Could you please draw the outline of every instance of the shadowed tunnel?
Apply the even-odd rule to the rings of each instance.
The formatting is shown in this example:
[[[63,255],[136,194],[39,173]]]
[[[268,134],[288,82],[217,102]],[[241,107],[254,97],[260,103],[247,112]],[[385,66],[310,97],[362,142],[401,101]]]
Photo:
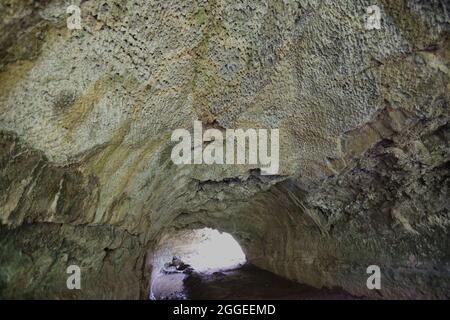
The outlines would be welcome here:
[[[448,5],[446,1],[405,0],[393,1],[226,0],[196,1],[100,0],[74,1],[80,12],[80,28],[69,27],[66,3],[54,0],[36,1],[0,0],[0,298],[20,299],[219,299],[274,298],[287,299],[356,298],[379,299],[449,299],[450,287],[450,212],[449,42]],[[236,148],[236,162],[210,161],[219,136],[227,138],[227,130],[251,130],[243,148]],[[249,136],[253,132],[269,132],[276,172],[268,172],[261,161],[261,137]],[[173,138],[178,131],[193,137],[186,149],[194,154],[184,162],[173,161],[173,152],[182,142]],[[70,290],[66,284],[69,266],[79,267],[81,289]],[[381,28],[367,28],[367,7],[375,4],[379,9]],[[369,265],[380,269],[381,289],[367,287]],[[238,162],[239,149],[249,156]]]

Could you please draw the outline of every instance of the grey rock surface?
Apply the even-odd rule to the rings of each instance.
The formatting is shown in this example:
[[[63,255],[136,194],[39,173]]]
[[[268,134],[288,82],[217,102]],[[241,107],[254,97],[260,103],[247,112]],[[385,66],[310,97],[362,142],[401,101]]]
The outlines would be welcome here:
[[[317,287],[340,287],[354,295],[378,298],[450,298],[449,187],[449,11],[448,2],[436,0],[318,1],[301,0],[127,1],[79,1],[83,30],[68,30],[65,2],[0,0],[0,298],[147,298],[152,249],[163,235],[182,228],[211,227],[231,233],[243,247],[251,263],[289,279]],[[255,166],[175,166],[170,159],[172,131],[179,128],[191,129],[193,120],[200,119],[205,128],[280,128],[280,171],[278,176],[261,176]],[[86,269],[85,290],[69,291],[65,288],[66,266],[72,262]],[[381,7],[382,30],[365,30],[365,8],[374,3]],[[366,268],[373,263],[382,267],[382,291],[368,291]]]

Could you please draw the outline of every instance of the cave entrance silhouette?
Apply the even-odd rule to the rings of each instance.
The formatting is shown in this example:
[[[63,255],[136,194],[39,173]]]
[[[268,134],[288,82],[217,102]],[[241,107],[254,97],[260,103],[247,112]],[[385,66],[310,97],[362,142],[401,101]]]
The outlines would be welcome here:
[[[192,273],[201,274],[211,274],[236,269],[242,267],[246,262],[246,257],[241,247],[238,243],[230,234],[209,228],[204,228],[200,229],[188,230],[168,233],[161,238],[156,248],[151,262],[152,268],[150,299],[160,300],[161,299],[188,299],[184,284],[185,279]]]

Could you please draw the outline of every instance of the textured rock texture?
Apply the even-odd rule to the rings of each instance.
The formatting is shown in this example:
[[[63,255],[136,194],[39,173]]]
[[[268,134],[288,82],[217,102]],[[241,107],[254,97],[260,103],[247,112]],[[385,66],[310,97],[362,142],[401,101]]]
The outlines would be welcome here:
[[[449,2],[437,0],[357,1],[266,0],[75,1],[81,8],[82,30],[66,29],[66,4],[60,1],[0,0],[0,298],[147,298],[152,248],[164,234],[180,229],[208,226],[232,233],[241,244],[251,263],[284,277],[317,287],[340,287],[354,295],[381,298],[450,298],[449,139]],[[257,167],[239,166],[175,166],[170,160],[172,130],[191,127],[194,119],[200,119],[206,128],[280,128],[280,173],[276,176],[261,176]],[[67,265],[78,264],[82,269],[82,290],[67,291],[65,284]],[[373,263],[382,267],[382,291],[366,290],[366,268]],[[374,4],[381,8],[382,30],[365,30],[365,7]]]

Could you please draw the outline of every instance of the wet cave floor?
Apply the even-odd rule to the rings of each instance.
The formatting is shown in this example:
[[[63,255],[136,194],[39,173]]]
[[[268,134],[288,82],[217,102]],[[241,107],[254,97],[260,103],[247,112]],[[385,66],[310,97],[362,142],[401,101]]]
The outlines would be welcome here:
[[[193,272],[189,274],[182,273],[164,274],[160,275],[153,288],[153,294],[155,299],[197,300],[262,300],[266,299],[285,300],[319,300],[323,299],[332,300],[339,300],[360,299],[357,297],[353,296],[339,288],[331,289],[318,289],[310,286],[297,283],[280,277],[270,272],[258,268],[251,265],[246,265],[236,269],[210,273],[201,273]]]

